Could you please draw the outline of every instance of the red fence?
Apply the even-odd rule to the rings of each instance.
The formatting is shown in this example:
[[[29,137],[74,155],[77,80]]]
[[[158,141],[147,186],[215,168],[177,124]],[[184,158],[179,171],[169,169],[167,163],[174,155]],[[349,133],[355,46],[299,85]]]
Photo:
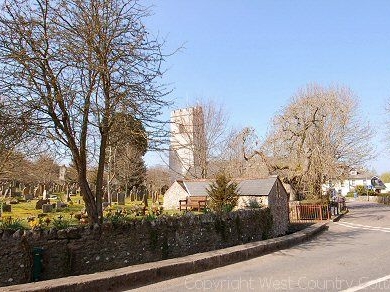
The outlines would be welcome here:
[[[290,205],[290,222],[300,222],[315,221],[330,220],[331,216],[331,209],[329,205]]]

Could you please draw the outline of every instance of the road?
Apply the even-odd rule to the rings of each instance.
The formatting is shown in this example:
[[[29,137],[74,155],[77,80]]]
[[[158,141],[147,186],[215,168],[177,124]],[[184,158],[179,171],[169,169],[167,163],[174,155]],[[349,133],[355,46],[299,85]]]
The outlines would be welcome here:
[[[350,212],[338,222],[329,223],[329,229],[310,241],[288,249],[282,250],[250,260],[204,272],[173,279],[138,288],[136,291],[350,291],[390,291],[390,207],[367,202],[352,202],[348,204]]]

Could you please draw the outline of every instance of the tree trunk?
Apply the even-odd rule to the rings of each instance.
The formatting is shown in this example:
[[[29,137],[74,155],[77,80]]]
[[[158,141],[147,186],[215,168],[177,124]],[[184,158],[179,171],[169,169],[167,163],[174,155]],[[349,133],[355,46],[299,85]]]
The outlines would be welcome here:
[[[96,180],[96,205],[97,211],[99,215],[99,223],[103,223],[102,212],[102,200],[103,188],[104,174],[105,162],[107,143],[108,137],[107,132],[103,129],[101,132],[101,141],[99,157],[98,168]],[[107,123],[105,118],[103,118],[103,125]],[[105,128],[104,125],[103,128]]]

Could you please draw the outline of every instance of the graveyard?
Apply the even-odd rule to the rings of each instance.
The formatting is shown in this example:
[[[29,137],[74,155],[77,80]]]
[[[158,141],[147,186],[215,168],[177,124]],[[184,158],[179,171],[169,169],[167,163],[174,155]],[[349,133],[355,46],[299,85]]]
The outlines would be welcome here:
[[[49,191],[47,191],[40,185],[34,188],[29,188],[20,186],[16,187],[6,187],[4,183],[0,188],[0,229],[24,230],[27,229],[48,229],[53,228],[60,229],[64,229],[72,226],[85,225],[89,224],[87,215],[85,209],[85,204],[78,190],[73,186],[70,191],[64,191],[61,186],[57,186]],[[103,211],[104,221],[124,221],[144,217],[153,218],[163,213],[162,202],[162,196],[149,196],[146,194],[142,196],[132,195],[127,196],[122,193],[114,193],[111,199],[111,203],[107,202],[103,202]],[[174,213],[175,211],[170,210],[164,213]]]

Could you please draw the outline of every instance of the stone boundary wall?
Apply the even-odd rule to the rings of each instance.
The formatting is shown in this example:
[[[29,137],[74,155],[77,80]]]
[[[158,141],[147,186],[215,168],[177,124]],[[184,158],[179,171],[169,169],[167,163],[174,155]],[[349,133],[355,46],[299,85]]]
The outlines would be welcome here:
[[[253,241],[268,239],[273,232],[272,216],[268,207],[263,209],[241,210],[230,213],[218,215],[211,213],[196,215],[189,213],[183,216],[164,216],[152,221],[144,220],[133,220],[125,224],[115,226],[110,223],[106,223],[101,226],[83,226],[70,228],[62,230],[30,230],[22,231],[0,230],[0,287],[30,282],[31,278],[34,260],[32,254],[33,248],[43,248],[41,280],[53,279],[66,276],[86,274],[129,266],[131,265],[155,261],[224,248]]]
[[[360,196],[355,200],[360,201],[366,201],[378,203],[390,205],[390,195],[386,196],[369,196],[369,200],[367,200],[367,196]]]

